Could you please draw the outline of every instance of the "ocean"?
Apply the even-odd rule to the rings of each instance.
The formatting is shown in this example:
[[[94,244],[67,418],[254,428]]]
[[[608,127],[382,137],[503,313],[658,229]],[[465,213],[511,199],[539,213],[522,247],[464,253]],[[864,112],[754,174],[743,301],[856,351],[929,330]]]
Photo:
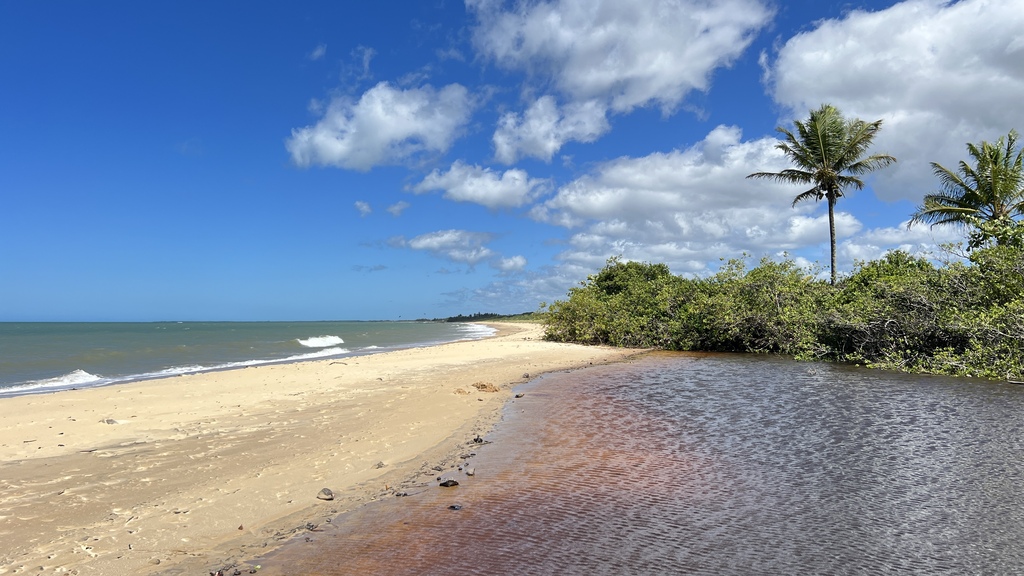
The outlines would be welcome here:
[[[493,334],[493,329],[478,324],[404,321],[393,322],[329,321],[325,322],[162,322],[140,323],[0,323],[0,397],[104,385],[272,363],[282,363],[366,354],[484,337]]]

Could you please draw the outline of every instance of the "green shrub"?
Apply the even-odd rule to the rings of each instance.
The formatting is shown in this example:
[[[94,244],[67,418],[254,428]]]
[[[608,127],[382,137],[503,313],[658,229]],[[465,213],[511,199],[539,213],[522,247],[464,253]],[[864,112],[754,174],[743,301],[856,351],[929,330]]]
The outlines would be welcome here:
[[[834,287],[819,278],[818,270],[803,270],[791,260],[774,261],[766,258],[748,272],[743,259],[729,260],[715,276],[696,279],[673,276],[666,265],[609,260],[603,269],[569,291],[567,300],[552,303],[546,321],[546,337],[551,340],[630,347],[650,347],[675,350],[781,353],[804,359],[819,358],[898,370],[1022,380],[1024,362],[1024,249],[1003,245],[973,251],[968,262],[937,267],[929,261],[897,250],[878,260],[859,264],[854,273]]]

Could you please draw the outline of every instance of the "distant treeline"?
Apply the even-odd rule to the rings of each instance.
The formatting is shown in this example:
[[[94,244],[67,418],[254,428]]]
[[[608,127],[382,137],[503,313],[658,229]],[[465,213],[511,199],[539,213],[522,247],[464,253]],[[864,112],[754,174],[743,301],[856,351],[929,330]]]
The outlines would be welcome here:
[[[516,314],[483,313],[480,312],[468,315],[460,315],[444,318],[436,318],[432,320],[425,320],[423,321],[446,322],[481,322],[490,320],[495,321],[532,321],[539,322],[544,315],[536,312],[528,312]]]
[[[553,302],[544,321],[548,340],[630,347],[650,347],[673,350],[778,353],[797,357],[856,363],[878,368],[1024,381],[1024,249],[1011,246],[994,246],[970,252],[965,262],[956,260],[941,265],[897,251],[877,260],[859,264],[853,273],[833,285],[820,279],[820,271],[802,269],[790,260],[776,261],[765,259],[749,271],[744,260],[731,260],[709,278],[685,278],[671,274],[666,265],[612,260],[599,272],[568,292],[568,300]]]

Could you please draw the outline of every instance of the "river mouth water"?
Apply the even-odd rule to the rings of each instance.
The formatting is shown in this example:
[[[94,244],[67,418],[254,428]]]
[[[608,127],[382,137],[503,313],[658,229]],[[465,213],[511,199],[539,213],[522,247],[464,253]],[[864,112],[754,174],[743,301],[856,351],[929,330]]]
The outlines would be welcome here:
[[[1018,574],[1024,570],[1024,387],[994,382],[897,374],[763,356],[657,353],[632,362],[546,376],[517,389],[525,395],[509,404],[503,421],[468,462],[477,475],[451,470],[445,474],[461,482],[456,488],[440,488],[435,481],[410,496],[373,503],[338,518],[327,532],[310,533],[311,542],[296,541],[263,559],[265,575],[418,574]]]

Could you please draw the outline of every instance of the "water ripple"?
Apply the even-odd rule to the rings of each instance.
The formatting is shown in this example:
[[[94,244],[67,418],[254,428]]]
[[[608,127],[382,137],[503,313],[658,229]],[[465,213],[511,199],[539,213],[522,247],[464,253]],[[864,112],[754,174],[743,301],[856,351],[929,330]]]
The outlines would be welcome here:
[[[336,531],[318,545],[281,551],[293,573],[462,574],[1015,574],[1024,566],[1024,452],[1021,416],[1024,411],[1024,389],[1010,385],[902,375],[792,362],[781,358],[726,355],[657,355],[640,362],[552,376],[530,386],[474,463],[480,472],[451,493],[436,489],[417,497],[365,508],[336,523]],[[455,497],[464,508],[455,514],[445,508]]]

